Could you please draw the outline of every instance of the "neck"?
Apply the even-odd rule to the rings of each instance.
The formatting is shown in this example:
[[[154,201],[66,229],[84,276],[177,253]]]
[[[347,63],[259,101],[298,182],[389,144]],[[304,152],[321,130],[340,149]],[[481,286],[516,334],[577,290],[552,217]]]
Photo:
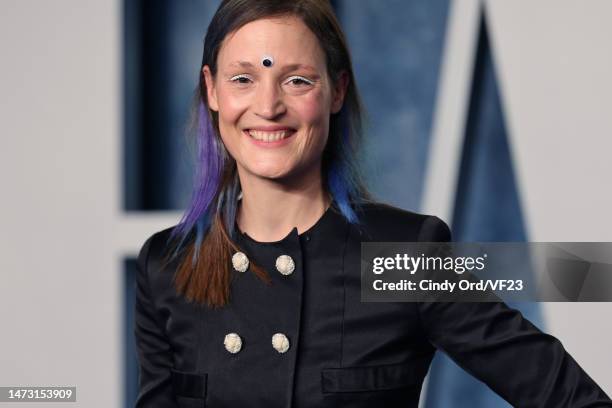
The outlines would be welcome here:
[[[319,220],[330,204],[331,200],[322,185],[321,172],[319,171],[306,177],[301,177],[298,181],[290,182],[283,182],[255,177],[247,177],[241,176],[242,197],[237,215],[237,222],[241,231],[246,233],[255,240],[261,242],[272,242],[281,240],[288,235],[293,228],[297,227],[299,233],[306,231]]]

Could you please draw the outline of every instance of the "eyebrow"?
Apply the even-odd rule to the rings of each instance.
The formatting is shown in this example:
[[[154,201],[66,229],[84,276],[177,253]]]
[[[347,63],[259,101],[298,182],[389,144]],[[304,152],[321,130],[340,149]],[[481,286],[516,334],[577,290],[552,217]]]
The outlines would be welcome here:
[[[310,65],[297,63],[295,64],[290,64],[282,67],[283,70],[292,71],[299,69],[304,69],[311,70],[317,72],[316,68]],[[236,61],[229,64],[230,67],[255,68],[253,64],[247,61]]]
[[[237,61],[230,63],[229,66],[234,66],[246,68],[253,68],[253,64],[249,63],[251,62],[243,61]]]

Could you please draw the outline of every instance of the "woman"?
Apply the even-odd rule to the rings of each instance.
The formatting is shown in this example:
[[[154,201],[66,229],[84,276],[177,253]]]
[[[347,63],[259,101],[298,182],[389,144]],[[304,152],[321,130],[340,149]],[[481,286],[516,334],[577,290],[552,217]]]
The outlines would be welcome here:
[[[205,41],[199,88],[199,166],[193,200],[179,226],[155,234],[144,245],[138,259],[136,334],[140,365],[140,390],[136,406],[167,407],[370,407],[416,407],[424,377],[437,347],[511,403],[520,407],[612,406],[608,398],[565,351],[558,340],[539,331],[518,312],[500,304],[425,303],[360,303],[360,244],[364,241],[450,241],[449,229],[441,220],[370,202],[356,170],[355,157],[360,132],[361,110],[348,50],[343,35],[327,0],[223,0],[209,27]]]

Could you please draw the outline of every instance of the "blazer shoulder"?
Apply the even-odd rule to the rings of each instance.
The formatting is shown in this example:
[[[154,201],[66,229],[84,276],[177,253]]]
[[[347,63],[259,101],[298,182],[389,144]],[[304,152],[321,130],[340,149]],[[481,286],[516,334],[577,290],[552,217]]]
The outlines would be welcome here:
[[[160,259],[166,255],[171,247],[172,241],[172,232],[176,226],[173,226],[157,232],[148,237],[142,246],[138,255],[138,259],[143,261]]]
[[[138,272],[141,279],[148,281],[154,294],[159,290],[164,290],[169,286],[172,281],[174,270],[178,258],[171,257],[175,248],[175,242],[172,238],[172,232],[176,225],[157,232],[153,234],[145,241],[140,250],[137,258]]]
[[[451,237],[450,230],[447,224],[438,217],[399,208],[385,203],[375,202],[369,202],[361,205],[360,220],[360,228],[362,237],[368,240],[377,241],[399,242],[404,241],[408,242],[419,241],[427,242],[450,241]]]

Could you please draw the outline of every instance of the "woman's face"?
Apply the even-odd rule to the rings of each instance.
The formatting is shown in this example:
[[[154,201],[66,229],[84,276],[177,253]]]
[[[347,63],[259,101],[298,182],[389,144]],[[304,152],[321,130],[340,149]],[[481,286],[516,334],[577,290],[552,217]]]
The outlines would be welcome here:
[[[257,177],[281,181],[313,174],[320,170],[322,153],[328,138],[330,114],[338,112],[341,108],[347,84],[347,75],[343,73],[336,84],[332,84],[327,72],[325,56],[317,38],[300,19],[293,17],[280,17],[254,21],[229,34],[224,40],[218,54],[216,75],[213,79],[208,66],[203,68],[208,92],[208,102],[210,109],[218,112],[220,133],[227,150],[236,161],[241,177]]]

